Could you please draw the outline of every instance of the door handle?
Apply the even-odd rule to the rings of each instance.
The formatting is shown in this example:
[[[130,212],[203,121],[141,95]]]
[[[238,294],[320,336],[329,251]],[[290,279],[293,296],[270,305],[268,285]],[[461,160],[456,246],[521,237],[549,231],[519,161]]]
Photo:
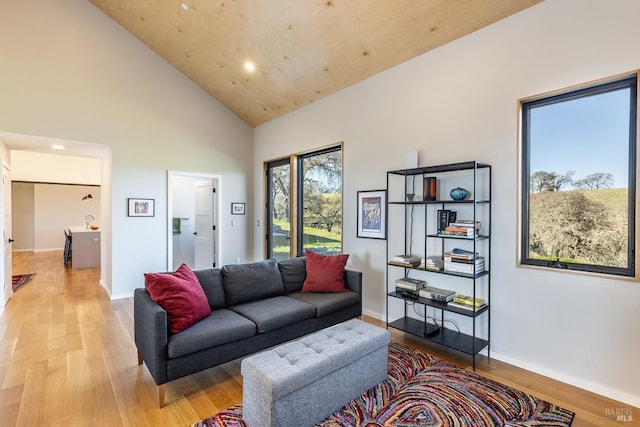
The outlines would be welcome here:
[[[10,243],[14,242],[14,239],[9,238],[8,241],[8,243]]]
[[[193,235],[197,235],[197,232],[193,232]]]

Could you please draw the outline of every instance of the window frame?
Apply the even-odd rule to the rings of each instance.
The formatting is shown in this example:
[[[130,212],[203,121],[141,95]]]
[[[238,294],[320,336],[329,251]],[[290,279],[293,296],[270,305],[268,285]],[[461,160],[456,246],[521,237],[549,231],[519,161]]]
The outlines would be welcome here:
[[[272,207],[270,199],[271,181],[269,167],[290,164],[290,194],[289,198],[290,214],[290,250],[289,257],[292,258],[305,255],[303,242],[304,236],[303,196],[304,188],[303,184],[304,180],[302,162],[307,158],[332,152],[339,151],[342,158],[341,183],[342,217],[342,228],[344,225],[344,143],[337,143],[303,152],[293,154],[273,160],[264,162],[265,174],[265,216],[264,223],[268,231],[265,235],[264,248],[265,256],[270,257],[270,238],[272,240],[270,211]],[[341,233],[340,246],[344,251],[344,233]]]
[[[589,274],[605,275],[609,277],[616,277],[637,279],[636,264],[636,225],[638,221],[636,206],[637,200],[636,189],[638,185],[637,167],[638,163],[637,151],[638,131],[638,72],[596,82],[545,95],[519,100],[520,120],[519,136],[520,140],[520,171],[519,175],[520,189],[519,237],[520,243],[518,249],[519,265],[555,270],[572,271]],[[627,268],[590,264],[584,264],[559,261],[552,261],[529,258],[529,244],[530,180],[531,176],[530,161],[530,113],[532,109],[557,104],[563,102],[610,92],[621,89],[629,89],[630,112],[629,125],[629,136],[628,191]]]
[[[296,220],[297,231],[295,248],[297,256],[304,256],[304,175],[304,170],[303,163],[305,159],[333,152],[339,152],[342,157],[342,144],[338,144],[297,155],[296,160],[297,167],[296,170]],[[344,201],[344,194],[342,182],[344,166],[340,172],[341,178],[341,200]],[[341,233],[341,250],[343,250],[343,233]],[[342,209],[342,219],[344,221],[344,209]],[[342,160],[341,164],[344,165]],[[344,224],[342,220],[341,223]]]

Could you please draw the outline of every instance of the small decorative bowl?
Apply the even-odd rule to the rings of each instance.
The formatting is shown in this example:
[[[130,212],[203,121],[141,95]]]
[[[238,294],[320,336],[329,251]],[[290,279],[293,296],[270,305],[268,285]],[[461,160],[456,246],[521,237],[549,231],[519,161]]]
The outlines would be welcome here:
[[[465,188],[458,187],[451,190],[450,195],[452,199],[457,201],[462,200],[463,200],[468,196],[468,192]]]
[[[90,225],[90,227],[89,228],[93,230],[95,230],[99,229],[99,226],[97,225]]]

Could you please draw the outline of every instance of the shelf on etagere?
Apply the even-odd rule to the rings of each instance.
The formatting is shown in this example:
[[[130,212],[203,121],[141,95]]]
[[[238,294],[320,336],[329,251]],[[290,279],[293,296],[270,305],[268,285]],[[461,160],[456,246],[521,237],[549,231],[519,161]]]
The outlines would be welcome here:
[[[476,310],[466,309],[450,305],[444,302],[437,301],[432,299],[420,297],[412,298],[408,298],[404,296],[398,292],[389,292],[388,296],[396,298],[402,299],[409,302],[416,302],[420,304],[442,309],[459,314],[470,317],[476,317],[484,313],[489,309],[489,305],[484,305]]]
[[[474,356],[484,349],[488,344],[488,340],[483,339],[445,328],[427,324],[427,332],[425,335],[425,323],[410,317],[403,317],[387,324],[391,327],[417,336],[421,336],[430,341],[461,352],[469,355]]]

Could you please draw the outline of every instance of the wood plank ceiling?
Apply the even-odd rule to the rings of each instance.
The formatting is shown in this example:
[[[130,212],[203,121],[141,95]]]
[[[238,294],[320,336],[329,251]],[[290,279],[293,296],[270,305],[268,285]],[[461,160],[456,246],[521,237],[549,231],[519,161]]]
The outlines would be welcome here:
[[[96,6],[249,124],[255,127],[426,52],[539,3],[544,0],[177,0],[89,0]],[[253,73],[244,68],[247,60],[255,65]]]

